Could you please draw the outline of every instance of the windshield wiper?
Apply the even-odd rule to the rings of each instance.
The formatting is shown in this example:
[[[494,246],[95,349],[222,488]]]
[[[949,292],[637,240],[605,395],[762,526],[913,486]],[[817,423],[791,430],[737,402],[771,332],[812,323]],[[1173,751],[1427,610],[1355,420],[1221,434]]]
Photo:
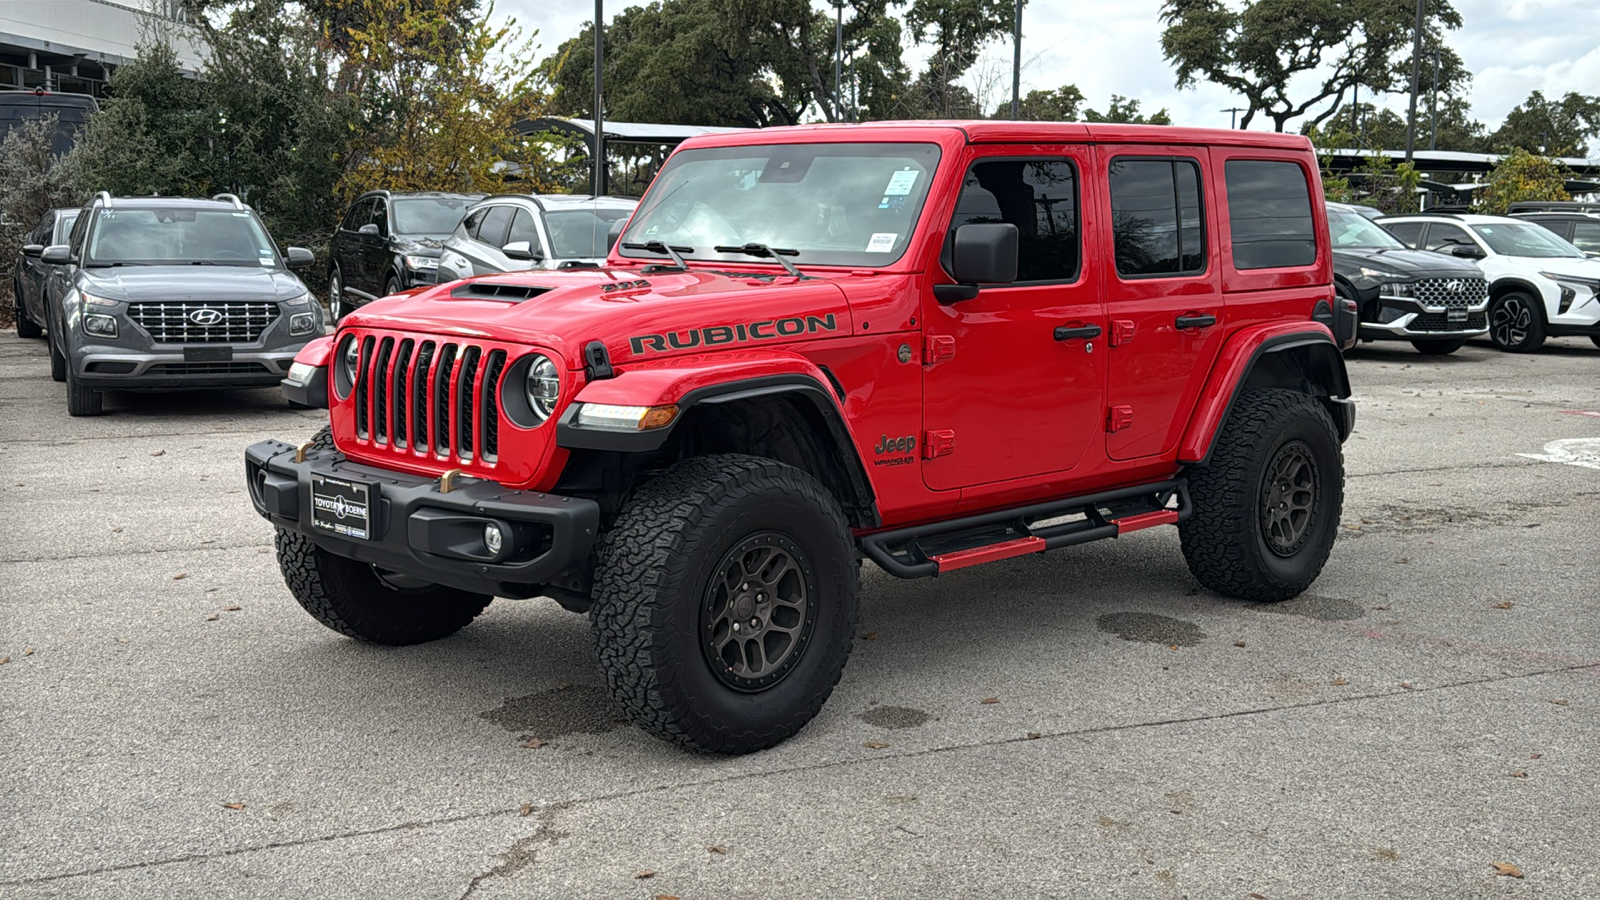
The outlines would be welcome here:
[[[717,246],[713,248],[716,252],[729,253],[740,253],[760,257],[770,257],[782,267],[791,275],[797,278],[805,277],[799,269],[782,257],[785,256],[799,256],[800,250],[785,248],[774,248],[762,243],[748,242],[741,246]]]
[[[696,248],[685,246],[671,246],[659,240],[653,240],[641,243],[628,242],[621,245],[627,249],[633,249],[659,253],[669,256],[679,270],[688,271],[686,263],[680,253],[694,253]]]

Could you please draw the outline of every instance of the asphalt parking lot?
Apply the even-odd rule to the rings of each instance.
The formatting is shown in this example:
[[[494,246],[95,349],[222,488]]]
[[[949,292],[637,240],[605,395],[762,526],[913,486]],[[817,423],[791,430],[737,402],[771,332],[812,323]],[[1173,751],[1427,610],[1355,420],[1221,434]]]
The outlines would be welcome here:
[[[242,494],[242,448],[259,438],[310,436],[322,413],[287,409],[275,390],[159,396],[108,395],[105,418],[69,419],[62,386],[49,381],[44,343],[0,335],[0,897],[412,898],[1054,897],[1058,898],[1600,897],[1600,352],[1585,340],[1556,340],[1535,356],[1508,356],[1478,345],[1442,359],[1368,345],[1349,360],[1359,404],[1340,539],[1314,592],[1275,607],[1228,601],[1196,587],[1171,528],[908,583],[867,571],[861,631],[843,681],[819,717],[794,741],[736,760],[688,755],[620,721],[592,664],[587,622],[546,600],[496,602],[474,626],[440,643],[400,650],[362,646],[324,629],[298,608],[278,577],[268,528]]]

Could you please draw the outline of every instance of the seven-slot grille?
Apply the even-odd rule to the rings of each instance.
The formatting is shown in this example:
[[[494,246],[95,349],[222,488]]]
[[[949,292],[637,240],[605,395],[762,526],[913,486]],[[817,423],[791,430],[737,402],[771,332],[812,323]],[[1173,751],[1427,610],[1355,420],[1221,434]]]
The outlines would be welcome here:
[[[1432,278],[1416,280],[1412,287],[1414,299],[1427,306],[1443,306],[1449,308],[1462,308],[1482,304],[1487,298],[1487,281],[1482,278],[1467,277],[1463,278]]]
[[[367,336],[361,339],[360,363],[353,395],[357,436],[376,445],[427,453],[437,458],[494,464],[498,455],[499,386],[508,361],[506,351],[423,339]]]
[[[128,313],[132,321],[150,333],[154,341],[160,343],[248,343],[258,341],[261,335],[279,316],[279,305],[273,302],[227,301],[200,302],[196,301],[131,302]]]

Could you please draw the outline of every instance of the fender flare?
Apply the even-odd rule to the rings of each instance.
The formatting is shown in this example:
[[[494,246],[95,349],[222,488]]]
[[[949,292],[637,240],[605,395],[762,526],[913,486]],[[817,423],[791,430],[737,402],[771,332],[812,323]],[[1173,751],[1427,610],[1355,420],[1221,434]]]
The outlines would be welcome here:
[[[1541,310],[1548,318],[1549,314],[1545,293],[1541,289],[1526,278],[1512,275],[1503,277],[1490,283],[1489,288],[1489,295],[1492,302],[1499,295],[1509,290],[1518,290],[1528,294],[1538,301]]]
[[[293,379],[292,375],[281,380],[280,387],[285,397],[290,403],[309,408],[329,408],[329,366],[336,344],[336,335],[323,335],[311,340],[297,352],[293,362],[297,365],[308,365],[314,368],[306,381],[300,382]]]
[[[1178,461],[1186,465],[1205,465],[1239,394],[1247,388],[1259,364],[1271,355],[1288,354],[1297,367],[1315,369],[1316,382],[1326,392],[1317,396],[1326,404],[1343,442],[1354,428],[1355,411],[1343,356],[1329,329],[1315,323],[1299,322],[1254,327],[1235,334],[1224,347],[1197,403],[1179,446]]]

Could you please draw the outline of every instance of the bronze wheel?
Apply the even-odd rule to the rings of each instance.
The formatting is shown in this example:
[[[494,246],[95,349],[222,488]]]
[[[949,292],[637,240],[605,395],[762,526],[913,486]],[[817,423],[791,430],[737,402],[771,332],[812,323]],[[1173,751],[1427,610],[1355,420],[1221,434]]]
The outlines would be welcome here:
[[[775,685],[795,666],[811,636],[815,620],[810,598],[813,586],[810,565],[795,542],[775,532],[765,532],[745,538],[729,550],[715,568],[702,611],[706,658],[714,673],[725,684],[739,691],[759,691]]]
[[[1283,445],[1269,465],[1262,485],[1261,526],[1264,540],[1271,551],[1281,557],[1291,557],[1304,546],[1315,516],[1320,486],[1316,463],[1309,447],[1301,440]]]

